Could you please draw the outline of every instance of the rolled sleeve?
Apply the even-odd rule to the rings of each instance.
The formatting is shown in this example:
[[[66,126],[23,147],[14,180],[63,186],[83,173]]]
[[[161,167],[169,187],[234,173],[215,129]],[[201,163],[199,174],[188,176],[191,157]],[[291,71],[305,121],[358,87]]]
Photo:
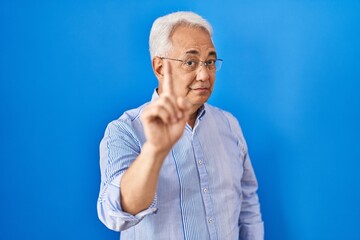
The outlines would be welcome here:
[[[139,223],[144,217],[157,211],[157,194],[149,208],[142,211],[135,215],[132,215],[124,211],[121,206],[120,191],[120,183],[123,176],[126,171],[139,154],[141,150],[141,144],[139,139],[131,127],[131,123],[127,119],[123,120],[117,120],[112,122],[108,125],[103,138],[100,144],[100,158],[101,182],[97,205],[98,218],[110,229],[117,231],[123,231]]]
[[[107,227],[115,231],[122,231],[127,229],[137,224],[146,216],[150,214],[156,213],[157,209],[157,199],[156,195],[151,205],[146,209],[142,211],[135,215],[132,215],[122,210],[121,204],[120,193],[120,183],[123,173],[118,176],[110,183],[102,189],[101,194],[99,197],[97,204],[97,209],[99,218],[103,223]]]

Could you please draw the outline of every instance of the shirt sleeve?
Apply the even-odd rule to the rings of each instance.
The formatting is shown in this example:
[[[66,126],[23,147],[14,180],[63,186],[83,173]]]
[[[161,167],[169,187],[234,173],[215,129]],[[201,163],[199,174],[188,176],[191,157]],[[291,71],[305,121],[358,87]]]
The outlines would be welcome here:
[[[257,192],[258,185],[252,165],[248,154],[246,154],[244,162],[244,173],[241,182],[243,199],[242,200],[242,205],[240,214],[239,218],[240,232],[240,236],[239,234],[241,240],[264,240],[264,226],[260,210],[260,205]]]
[[[101,180],[100,190],[97,205],[98,218],[110,229],[117,231],[123,231],[139,223],[144,217],[157,211],[157,198],[156,195],[151,205],[146,209],[135,215],[132,215],[122,210],[120,195],[120,183],[122,177],[132,162],[136,159],[139,154],[141,149],[139,140],[135,136],[134,132],[130,128],[127,123],[117,120],[118,121],[111,122],[106,129],[104,136],[100,144],[100,158]]]
[[[248,152],[247,145],[240,126],[236,118],[229,113],[227,115],[232,130],[237,136],[238,141],[238,145],[244,153],[243,166],[244,172],[241,181],[242,194],[242,198],[241,209],[239,219],[239,226],[240,230],[239,237],[240,240],[264,240],[264,225],[262,219],[259,200],[257,192],[258,188],[258,183],[251,162]]]

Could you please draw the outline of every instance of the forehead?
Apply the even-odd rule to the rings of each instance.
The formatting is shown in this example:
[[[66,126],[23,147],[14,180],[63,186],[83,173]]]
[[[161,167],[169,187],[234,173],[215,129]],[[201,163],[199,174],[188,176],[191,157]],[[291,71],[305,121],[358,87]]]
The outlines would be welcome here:
[[[215,52],[214,46],[210,36],[208,32],[202,28],[198,28],[185,26],[180,25],[175,28],[170,38],[172,45],[172,53],[177,54],[184,54],[189,51],[196,54],[197,51],[201,55],[205,54],[206,55],[211,52]]]

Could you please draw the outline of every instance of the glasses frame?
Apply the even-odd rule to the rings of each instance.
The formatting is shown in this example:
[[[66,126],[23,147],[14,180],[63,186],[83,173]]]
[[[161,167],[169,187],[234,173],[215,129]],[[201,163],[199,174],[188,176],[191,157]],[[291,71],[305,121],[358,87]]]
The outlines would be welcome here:
[[[207,63],[205,62],[209,60],[201,61],[203,60],[197,60],[195,61],[201,63],[200,64],[197,68],[197,69],[191,71],[195,71],[198,70],[199,66],[201,67],[203,65],[210,71],[216,72],[220,70],[222,65],[223,59],[218,59],[218,58],[214,60],[215,62],[215,71],[214,71],[210,69],[209,68]],[[184,64],[188,61],[186,60],[177,59],[165,57],[159,57],[160,59],[164,59],[169,60],[181,62]],[[217,68],[216,66],[216,62],[218,62],[219,66]],[[196,60],[192,60],[194,61]]]

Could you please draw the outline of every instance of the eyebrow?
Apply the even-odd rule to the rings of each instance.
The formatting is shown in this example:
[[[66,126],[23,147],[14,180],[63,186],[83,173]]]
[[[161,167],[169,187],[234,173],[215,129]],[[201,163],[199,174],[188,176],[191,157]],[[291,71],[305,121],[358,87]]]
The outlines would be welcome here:
[[[195,50],[190,50],[185,53],[188,54],[200,55],[199,51]],[[208,56],[213,56],[217,57],[217,55],[215,51],[210,51],[212,52],[209,52]]]
[[[209,56],[213,56],[217,57],[217,55],[215,51],[211,51],[208,55]]]

